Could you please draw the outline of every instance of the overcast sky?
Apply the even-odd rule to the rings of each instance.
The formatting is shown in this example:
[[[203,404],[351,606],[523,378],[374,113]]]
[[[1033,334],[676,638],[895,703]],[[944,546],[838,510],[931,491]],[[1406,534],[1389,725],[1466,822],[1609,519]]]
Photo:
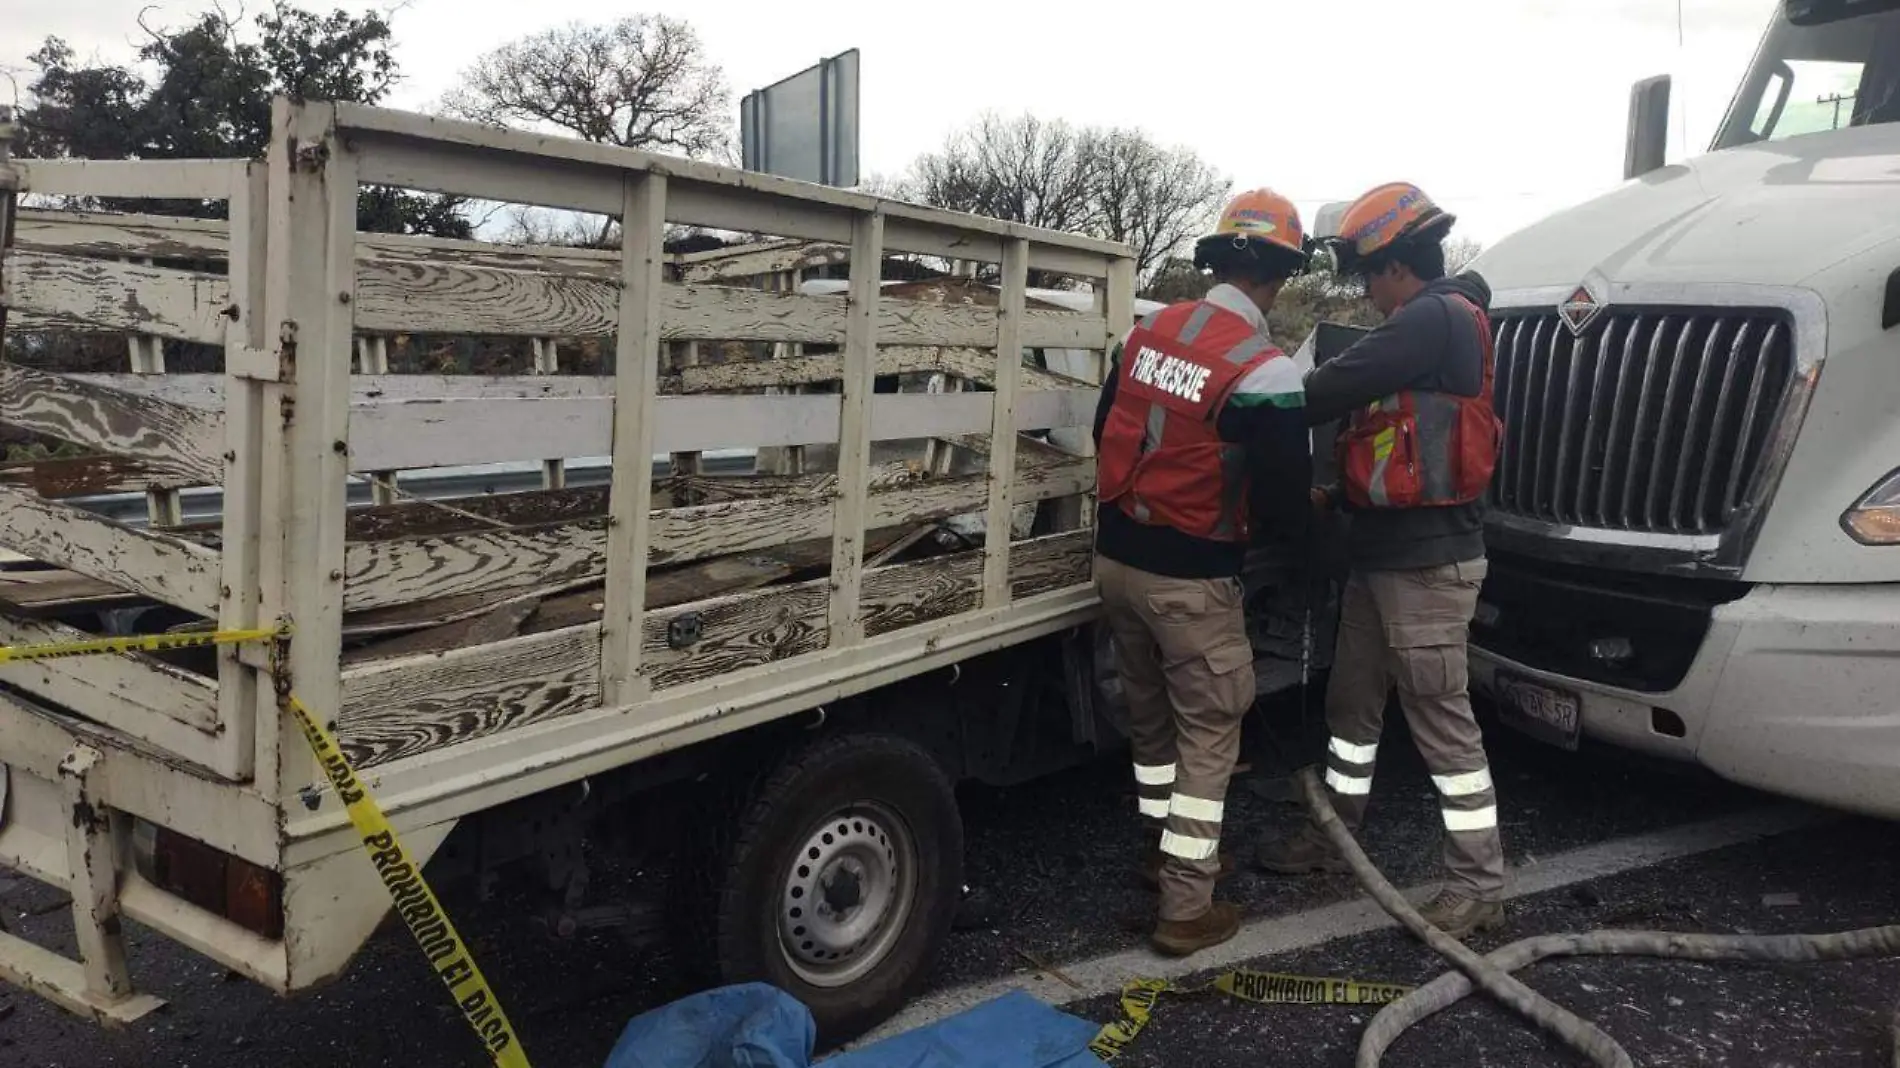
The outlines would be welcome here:
[[[1086,123],[1137,125],[1161,141],[1191,146],[1243,188],[1268,184],[1295,198],[1309,222],[1320,204],[1395,178],[1414,181],[1460,217],[1458,232],[1490,242],[1546,213],[1613,186],[1620,176],[1629,83],[1652,73],[1675,75],[1671,159],[1704,148],[1777,0],[1680,0],[1645,0],[1288,0],[1147,6],[1138,17],[1112,18],[1100,3],[868,2],[789,3],[784,0],[648,0],[623,6],[578,0],[410,0],[393,19],[405,82],[389,105],[430,111],[473,57],[514,37],[569,20],[604,20],[640,10],[689,19],[728,75],[735,117],[740,96],[850,47],[862,50],[862,170],[892,175],[985,108]],[[82,54],[121,61],[137,46],[139,9],[155,24],[181,25],[209,6],[207,0],[7,0],[0,64],[26,86],[25,56],[47,35],[62,36]],[[307,7],[388,7],[346,0]]]

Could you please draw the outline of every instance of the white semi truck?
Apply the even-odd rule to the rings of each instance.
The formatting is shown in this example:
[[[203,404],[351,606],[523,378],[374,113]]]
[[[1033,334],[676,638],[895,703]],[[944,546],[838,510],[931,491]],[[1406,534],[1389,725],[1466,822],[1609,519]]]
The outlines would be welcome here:
[[[1487,533],[1493,564],[1473,628],[1473,686],[1495,697],[1506,721],[1569,747],[1586,738],[1698,764],[1736,782],[1853,811],[1900,817],[1900,490],[1900,4],[1890,0],[1790,0],[1775,12],[1707,154],[1663,165],[1669,79],[1653,77],[1633,89],[1624,185],[1515,233],[1473,263],[1494,288],[1499,407],[1508,427]]]

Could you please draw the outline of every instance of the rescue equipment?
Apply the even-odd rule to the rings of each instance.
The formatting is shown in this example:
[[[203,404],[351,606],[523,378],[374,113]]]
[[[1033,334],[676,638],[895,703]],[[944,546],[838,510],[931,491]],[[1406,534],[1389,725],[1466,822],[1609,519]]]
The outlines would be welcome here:
[[[1105,420],[1099,458],[1100,500],[1114,503],[1139,523],[1169,526],[1202,539],[1244,543],[1249,535],[1245,449],[1219,438],[1218,419],[1234,388],[1255,368],[1284,354],[1243,317],[1205,301],[1179,303],[1152,314],[1131,332],[1121,354],[1115,398]]]
[[[1444,294],[1473,318],[1481,341],[1482,379],[1479,395],[1468,398],[1440,391],[1404,390],[1380,399],[1353,413],[1337,439],[1338,462],[1347,499],[1361,509],[1436,507],[1470,503],[1484,496],[1501,452],[1502,424],[1493,407],[1494,364],[1492,331],[1485,312],[1460,294]]]

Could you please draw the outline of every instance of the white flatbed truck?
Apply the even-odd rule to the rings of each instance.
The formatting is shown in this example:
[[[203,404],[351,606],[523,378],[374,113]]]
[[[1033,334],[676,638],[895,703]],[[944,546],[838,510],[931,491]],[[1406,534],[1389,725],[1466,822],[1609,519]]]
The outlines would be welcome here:
[[[265,161],[0,161],[0,333],[19,362],[0,362],[0,422],[82,447],[85,455],[0,466],[0,546],[18,556],[0,575],[0,646],[182,631],[288,626],[287,683],[318,714],[434,881],[524,866],[551,892],[557,929],[582,921],[590,886],[581,840],[606,827],[687,877],[682,922],[716,979],[773,981],[811,1006],[827,1039],[859,1033],[902,1004],[947,932],[962,886],[956,781],[1016,782],[1122,743],[1091,578],[1092,419],[1104,349],[1136,319],[1133,259],[1125,246],[686,161],[374,108],[278,100]],[[70,891],[79,954],[71,958],[0,932],[0,977],[107,1024],[134,1020],[160,1003],[134,986],[120,921],[127,918],[284,995],[339,976],[391,906],[334,793],[277,700],[269,648],[245,645],[0,664],[0,866]],[[361,186],[385,185],[618,217],[620,250],[538,249],[356,232]],[[390,372],[440,339],[476,337],[533,350],[533,373]],[[60,334],[132,337],[131,373],[56,373],[30,364]],[[990,266],[994,286],[886,280],[878,265],[899,252]],[[668,255],[669,222],[766,237],[737,251]],[[139,202],[218,202],[221,221],[126,211]],[[1297,678],[1283,651],[1263,658],[1263,690]],[[167,349],[213,359],[215,373],[166,371]],[[1268,559],[1252,584],[1265,601],[1284,585],[1284,567]],[[1030,272],[1084,286],[1030,293]],[[97,198],[49,211],[46,197]],[[585,356],[597,373],[560,373]]]

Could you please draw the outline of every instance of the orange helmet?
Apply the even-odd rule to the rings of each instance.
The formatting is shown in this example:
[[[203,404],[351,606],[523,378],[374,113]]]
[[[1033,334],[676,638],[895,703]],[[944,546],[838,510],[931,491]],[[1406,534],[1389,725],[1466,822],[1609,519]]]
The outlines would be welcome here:
[[[1267,188],[1260,188],[1241,193],[1230,200],[1221,213],[1213,232],[1197,243],[1195,261],[1197,267],[1211,266],[1216,261],[1231,259],[1234,253],[1247,252],[1256,260],[1275,259],[1283,261],[1295,271],[1304,267],[1307,259],[1306,237],[1297,209],[1290,200]]]
[[[1455,216],[1442,210],[1419,188],[1408,183],[1395,182],[1381,185],[1365,193],[1349,206],[1340,222],[1338,236],[1331,239],[1339,253],[1342,266],[1374,255],[1404,240],[1436,240],[1442,238],[1455,221]]]

